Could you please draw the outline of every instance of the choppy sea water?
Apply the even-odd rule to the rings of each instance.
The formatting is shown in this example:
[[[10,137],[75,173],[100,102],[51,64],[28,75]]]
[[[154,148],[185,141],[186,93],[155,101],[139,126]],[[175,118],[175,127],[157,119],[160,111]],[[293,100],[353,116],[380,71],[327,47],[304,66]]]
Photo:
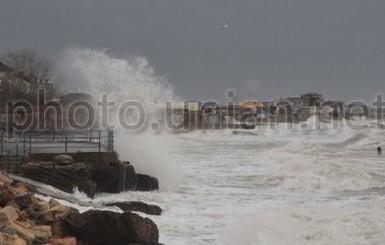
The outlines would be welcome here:
[[[93,203],[133,200],[138,200],[158,205],[164,210],[162,216],[150,216],[159,226],[161,242],[169,245],[244,244],[280,245],[303,244],[385,244],[385,156],[377,156],[376,145],[384,145],[385,131],[371,126],[358,130],[352,130],[343,123],[335,128],[327,124],[319,126],[310,120],[305,128],[295,124],[291,129],[284,124],[273,127],[264,127],[235,135],[232,130],[200,131],[176,135],[155,134],[127,135],[116,133],[115,143],[121,159],[131,161],[136,170],[156,176],[160,179],[161,191],[151,193],[127,192],[116,195],[102,194],[95,199]],[[159,106],[175,99],[171,86],[163,77],[156,74],[144,57],[117,58],[105,51],[75,48],[67,50],[61,63],[66,80],[75,82],[71,86],[87,88],[92,94],[107,94],[114,102],[139,101],[151,112],[157,112]]]
[[[316,128],[295,126],[289,130],[286,125],[279,125],[273,128],[261,127],[247,133],[233,134],[233,130],[201,131],[168,136],[169,155],[181,165],[182,182],[173,190],[148,193],[138,192],[128,192],[115,195],[104,194],[97,197],[96,202],[139,200],[158,205],[164,210],[161,216],[151,216],[160,229],[160,241],[168,245],[245,244],[264,244],[268,245],[281,244],[385,244],[385,155],[377,156],[376,147],[385,143],[385,130],[369,127],[358,130],[349,129],[344,123],[336,128],[326,124]]]

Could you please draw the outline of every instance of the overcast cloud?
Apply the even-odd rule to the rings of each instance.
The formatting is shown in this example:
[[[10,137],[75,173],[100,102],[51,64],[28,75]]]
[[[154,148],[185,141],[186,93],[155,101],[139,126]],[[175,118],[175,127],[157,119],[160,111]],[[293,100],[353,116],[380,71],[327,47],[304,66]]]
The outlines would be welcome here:
[[[282,97],[295,96],[308,91],[318,91],[328,98],[348,100],[361,99],[370,100],[378,93],[385,93],[385,0],[188,0],[113,0],[109,1],[93,0],[0,0],[0,53],[23,48],[31,48],[53,59],[64,49],[75,46],[94,48],[107,48],[118,56],[133,54],[147,57],[158,73],[164,75],[175,87],[177,94],[186,99],[214,99],[224,101],[227,89],[235,89],[238,99],[272,100]],[[230,28],[220,29],[228,21]]]

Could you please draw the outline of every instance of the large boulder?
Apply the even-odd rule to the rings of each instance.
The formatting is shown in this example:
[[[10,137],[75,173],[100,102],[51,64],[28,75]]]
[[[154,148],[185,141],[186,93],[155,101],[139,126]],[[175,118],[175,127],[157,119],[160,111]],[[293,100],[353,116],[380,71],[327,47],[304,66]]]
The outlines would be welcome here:
[[[159,234],[157,226],[149,219],[141,217],[139,215],[132,213],[126,213],[120,214],[108,211],[103,211],[91,210],[81,214],[75,212],[69,215],[66,220],[76,236],[82,240],[94,245],[112,244],[117,245],[137,244],[154,245],[158,245]]]
[[[22,183],[18,183],[14,186],[13,187],[13,192],[20,196],[23,195],[30,193],[31,193],[29,187],[26,185]]]
[[[44,225],[46,226],[33,226],[29,229],[34,233],[35,237],[34,243],[39,244],[46,244],[48,241],[52,236],[52,233],[51,228],[52,227]]]
[[[60,165],[63,166],[70,165],[74,163],[74,161],[73,157],[69,155],[61,154],[62,155],[58,155],[54,158],[54,162],[56,165]]]
[[[57,221],[61,221],[66,215],[72,211],[72,209],[68,207],[59,204],[57,205],[50,205],[52,201],[51,199],[50,203],[45,202],[35,203],[28,208],[29,209],[24,210],[25,215],[30,218],[36,220],[34,221],[38,224],[52,224],[56,222]]]
[[[19,216],[16,209],[14,207],[10,206],[6,206],[0,210],[0,228],[2,228],[8,224],[18,219]]]
[[[140,191],[149,191],[158,190],[159,188],[159,184],[157,178],[147,175],[141,174],[137,174],[137,190]]]
[[[14,234],[12,235],[0,232],[0,244],[3,245],[27,245],[27,242],[19,237],[18,235]]]
[[[4,230],[3,228],[3,232],[10,234],[16,234],[21,238],[27,242],[27,244],[32,244],[32,243],[35,239],[36,238],[34,233],[32,232],[30,223],[25,221],[24,222],[16,221],[7,225],[7,226]]]
[[[46,244],[48,241],[52,236],[51,227],[49,226],[36,226],[31,224],[31,222],[27,221],[15,221],[7,225],[7,227],[2,231],[9,234],[16,234],[21,238],[27,242],[27,244]]]
[[[5,206],[5,205],[16,197],[16,194],[9,188],[2,186],[4,187],[0,187],[0,206]]]

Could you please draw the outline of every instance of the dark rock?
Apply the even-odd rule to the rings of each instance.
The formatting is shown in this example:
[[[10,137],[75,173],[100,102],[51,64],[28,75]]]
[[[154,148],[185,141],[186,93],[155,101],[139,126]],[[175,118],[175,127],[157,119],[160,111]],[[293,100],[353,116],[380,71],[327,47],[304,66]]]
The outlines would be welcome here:
[[[96,192],[96,183],[92,180],[87,180],[85,181],[77,181],[74,183],[76,187],[77,187],[80,192],[83,192],[87,194],[87,196],[93,198]]]
[[[159,185],[158,180],[154,177],[147,175],[141,174],[137,174],[137,190],[140,191],[148,191],[157,190],[159,189]]]
[[[53,235],[54,234],[59,237],[74,236],[76,236],[75,235],[67,221],[62,220],[58,220],[49,224],[51,227]]]
[[[129,164],[129,162],[124,164],[125,177],[124,179],[125,183],[124,184],[125,186],[125,190],[136,190],[137,186],[137,175],[133,166],[134,165]]]
[[[16,196],[14,192],[11,189],[5,188],[1,190],[0,191],[0,206],[2,206],[2,207],[9,202],[13,200]]]
[[[233,131],[232,133],[235,135],[251,135],[255,136],[258,134],[254,132],[240,131]]]
[[[28,194],[18,196],[14,198],[14,202],[17,204],[20,209],[21,210],[28,209],[32,203],[36,202],[36,199],[32,193],[26,193]]]
[[[75,165],[61,166],[54,167],[50,166],[42,165],[38,166],[33,164],[25,164],[21,169],[21,175],[27,178],[41,182],[50,185],[59,189],[65,192],[72,193],[75,186],[81,191],[87,194],[88,196],[93,197],[96,191],[96,184],[92,181],[91,176],[91,172],[85,168],[82,168]]]
[[[90,210],[82,214],[73,213],[68,216],[66,220],[77,238],[94,245],[110,244],[119,245],[136,244],[149,245],[158,245],[159,233],[156,225],[149,219],[140,217],[139,215],[131,213],[125,213],[121,214],[105,211]]]
[[[122,191],[122,188],[120,184],[121,176],[121,169],[114,167],[106,166],[108,167],[100,168],[92,170],[92,180],[95,181],[96,185],[96,190],[97,192],[118,193]]]
[[[37,217],[36,222],[39,224],[46,224],[55,222],[55,219],[52,213],[52,212],[47,211],[47,212],[42,213]]]
[[[27,178],[47,184],[55,187],[63,191],[71,193],[74,187],[73,183],[71,180],[69,171],[60,170],[59,168],[50,167],[38,166],[26,164],[21,168],[21,175]]]
[[[60,219],[50,223],[49,224],[51,227],[53,235],[54,234],[58,237],[74,236],[74,231],[73,233],[72,229],[68,223],[65,219]],[[74,211],[73,212],[78,214],[78,212]]]
[[[30,219],[36,220],[39,216],[39,212],[34,209],[31,207],[23,211],[23,212],[26,216],[27,217]]]
[[[133,191],[137,190],[142,191],[150,191],[159,189],[159,184],[157,179],[148,175],[140,174],[136,174],[134,167],[128,162],[122,162],[117,159],[117,154],[112,152],[110,153],[75,153],[63,155],[51,154],[30,154],[30,162],[26,163],[21,167],[20,174],[24,177],[50,185],[71,194],[76,186],[79,191],[86,193],[91,199],[97,192],[114,193],[118,193],[128,190]]]
[[[161,215],[162,211],[163,210],[159,207],[155,205],[150,205],[143,202],[139,202],[133,201],[131,202],[127,202],[109,203],[105,205],[108,206],[116,206],[126,212],[129,211],[136,211],[141,212],[152,215]]]

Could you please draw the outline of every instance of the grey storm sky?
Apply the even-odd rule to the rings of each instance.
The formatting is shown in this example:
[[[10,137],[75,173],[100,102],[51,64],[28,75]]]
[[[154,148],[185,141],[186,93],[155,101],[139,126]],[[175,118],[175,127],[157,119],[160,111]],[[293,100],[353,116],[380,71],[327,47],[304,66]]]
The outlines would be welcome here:
[[[177,0],[113,0],[109,1],[93,0],[0,0],[0,54],[17,49],[30,48],[53,59],[62,51],[68,47],[107,48],[115,55],[132,54],[146,57],[157,72],[167,77],[174,86],[177,94],[186,99],[205,99],[225,100],[228,89],[236,91],[238,99],[271,100],[283,97],[299,95],[304,92],[312,91],[321,92],[326,98],[349,100],[363,99],[367,101],[373,98],[376,94],[385,92],[385,0],[379,0]],[[231,27],[220,30],[227,21]]]

